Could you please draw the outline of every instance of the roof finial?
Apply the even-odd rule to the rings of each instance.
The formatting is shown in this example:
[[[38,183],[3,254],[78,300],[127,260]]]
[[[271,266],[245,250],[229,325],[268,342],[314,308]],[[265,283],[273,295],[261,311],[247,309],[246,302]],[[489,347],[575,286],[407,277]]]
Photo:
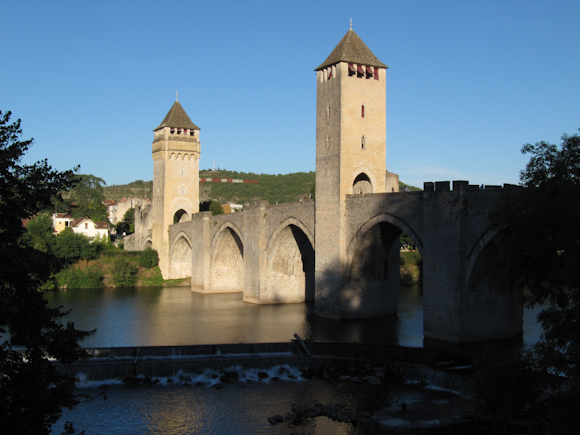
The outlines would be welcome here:
[[[178,102],[178,91],[176,88],[176,102]]]
[[[352,30],[352,18],[350,18],[350,30]]]

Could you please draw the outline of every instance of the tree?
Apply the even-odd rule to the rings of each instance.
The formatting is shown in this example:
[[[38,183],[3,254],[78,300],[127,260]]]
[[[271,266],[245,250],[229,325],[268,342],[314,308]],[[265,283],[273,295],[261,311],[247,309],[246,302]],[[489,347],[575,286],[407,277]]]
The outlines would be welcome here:
[[[524,409],[528,405],[534,403],[541,391],[540,375],[529,369],[528,363],[521,352],[492,354],[489,350],[485,350],[483,354],[474,363],[472,381],[475,394],[475,403],[482,411],[492,414],[492,428],[496,434],[501,429],[505,433],[505,425],[509,417]]]
[[[218,201],[210,200],[211,201],[207,201],[200,203],[200,212],[206,211],[210,211],[212,214],[212,216],[219,215],[224,213],[223,207],[221,205]]]
[[[47,213],[40,213],[29,221],[26,227],[26,231],[23,235],[22,240],[29,246],[43,252],[50,252],[54,240],[53,231],[52,219]]]
[[[122,221],[127,222],[134,222],[135,216],[135,209],[136,208],[132,207],[125,212],[123,216]]]
[[[87,217],[94,221],[105,221],[108,219],[107,208],[103,203],[104,199],[103,185],[106,185],[105,181],[101,178],[88,174],[78,174],[76,178],[74,187],[71,191],[68,199],[72,207],[71,213],[74,218]]]
[[[130,234],[134,233],[134,226],[135,208],[132,207],[125,212],[121,221],[117,223],[115,227],[117,234]]]
[[[134,262],[127,258],[123,256],[117,256],[114,263],[113,276],[113,281],[114,285],[118,287],[132,286],[137,282],[138,266]]]
[[[76,402],[73,392],[74,380],[60,374],[49,358],[55,358],[64,363],[68,363],[86,355],[77,342],[87,336],[88,332],[77,330],[72,322],[63,324],[64,311],[48,308],[45,300],[38,290],[51,274],[54,261],[52,254],[35,249],[22,241],[24,230],[22,220],[50,207],[51,198],[73,185],[74,171],[60,172],[52,169],[45,160],[29,165],[22,164],[21,159],[33,141],[20,141],[21,131],[20,120],[10,123],[11,112],[0,113],[0,259],[0,356],[0,419],[3,433],[46,434],[59,416],[63,407],[72,407]]]
[[[104,249],[104,244],[97,241],[93,241],[88,237],[82,234],[78,234],[73,232],[72,228],[66,227],[55,239],[53,251],[55,256],[63,262],[63,265],[69,265],[81,260],[90,261],[88,260],[96,259]]]
[[[548,307],[538,315],[543,331],[541,338],[534,348],[534,358],[537,366],[551,373],[562,374],[578,379],[580,372],[580,225],[580,135],[564,136],[560,147],[544,142],[523,145],[522,153],[531,155],[531,159],[520,175],[522,188],[506,191],[491,215],[492,224],[499,230],[497,238],[498,253],[497,262],[503,273],[518,291],[524,291],[527,304],[548,303]]]

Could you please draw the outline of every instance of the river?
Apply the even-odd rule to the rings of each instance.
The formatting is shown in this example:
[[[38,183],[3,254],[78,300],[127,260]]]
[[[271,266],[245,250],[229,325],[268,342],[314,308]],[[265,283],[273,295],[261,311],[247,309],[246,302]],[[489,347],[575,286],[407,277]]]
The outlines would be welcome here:
[[[72,311],[68,317],[81,329],[97,329],[96,333],[83,342],[84,347],[179,345],[266,342],[287,342],[296,333],[307,340],[392,344],[413,347],[423,347],[423,320],[422,291],[420,286],[401,287],[398,315],[389,318],[340,321],[313,316],[313,304],[255,305],[242,302],[242,293],[216,294],[193,293],[188,287],[112,288],[89,290],[70,289],[47,292],[45,296],[50,307],[61,306]],[[252,373],[242,374],[243,380],[220,390],[209,387],[183,387],[180,382],[163,381],[155,386],[84,385],[77,390],[87,398],[71,411],[66,411],[53,429],[60,434],[65,421],[73,421],[76,430],[84,430],[86,434],[212,434],[237,433],[288,434],[292,433],[323,434],[363,434],[362,429],[320,417],[305,422],[299,427],[284,423],[273,427],[265,420],[270,415],[288,413],[293,403],[302,402],[341,403],[354,408],[371,410],[381,405],[418,402],[448,394],[414,386],[370,390],[368,385],[341,384],[320,380],[300,381],[290,378],[276,382],[251,382]],[[523,340],[519,342],[525,346],[537,341],[540,331],[535,319],[538,309],[525,311]]]

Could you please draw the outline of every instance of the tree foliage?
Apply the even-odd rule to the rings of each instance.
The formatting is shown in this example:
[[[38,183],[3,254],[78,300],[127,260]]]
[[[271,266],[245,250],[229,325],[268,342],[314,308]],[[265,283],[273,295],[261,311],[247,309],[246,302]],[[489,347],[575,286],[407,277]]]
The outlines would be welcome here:
[[[219,202],[212,200],[208,201],[206,201],[201,203],[199,208],[200,212],[209,211],[212,213],[212,216],[223,214],[224,214],[224,212],[223,208]]]
[[[487,351],[474,362],[472,382],[475,393],[475,403],[483,411],[491,414],[494,433],[500,428],[505,431],[505,425],[508,418],[521,411],[528,405],[534,402],[538,397],[541,391],[540,375],[530,369],[526,358],[519,351],[507,355],[503,352],[497,356]]]
[[[141,267],[144,267],[149,269],[154,267],[158,265],[159,260],[157,251],[147,247],[141,254],[139,258],[139,263]]]
[[[520,175],[523,188],[507,191],[491,216],[492,223],[500,231],[497,238],[498,247],[498,264],[504,265],[503,272],[520,291],[524,291],[528,304],[548,303],[548,307],[537,316],[543,328],[542,337],[534,349],[537,366],[551,372],[577,378],[580,373],[580,269],[579,265],[580,253],[580,155],[580,135],[564,136],[560,147],[544,142],[523,145],[522,152],[531,155],[531,159]]]
[[[119,256],[115,258],[113,274],[113,282],[116,287],[133,286],[137,281],[138,266],[134,262],[128,258],[124,256]]]
[[[103,179],[89,174],[80,174],[75,176],[75,184],[69,195],[68,200],[71,206],[71,213],[73,218],[88,217],[94,221],[105,221],[108,219],[107,208],[103,203],[105,198],[103,188],[106,183]]]
[[[122,221],[127,222],[134,222],[135,216],[135,208],[133,207],[131,208],[130,208],[125,212],[123,216]]]
[[[71,321],[63,325],[65,314],[59,308],[49,309],[45,300],[38,290],[51,274],[54,261],[52,254],[35,249],[21,240],[25,230],[22,226],[22,220],[35,215],[41,210],[50,208],[50,201],[58,192],[69,189],[74,179],[74,171],[61,172],[52,169],[45,160],[29,165],[22,164],[21,160],[33,140],[20,141],[21,132],[20,121],[10,122],[11,112],[0,113],[0,259],[0,356],[0,418],[3,434],[45,434],[59,417],[62,407],[72,407],[75,403],[73,392],[74,381],[59,373],[48,358],[55,358],[66,364],[86,355],[77,342],[90,334],[76,329]]]
[[[53,240],[54,238],[53,234],[52,217],[45,213],[40,213],[29,221],[26,226],[26,231],[23,235],[22,239],[24,243],[33,248],[45,252],[50,252],[52,249]]]
[[[97,241],[93,241],[85,235],[74,233],[70,227],[64,230],[56,236],[54,244],[54,255],[61,260],[64,265],[69,265],[81,260],[90,261],[88,260],[96,259],[104,249],[104,244]]]

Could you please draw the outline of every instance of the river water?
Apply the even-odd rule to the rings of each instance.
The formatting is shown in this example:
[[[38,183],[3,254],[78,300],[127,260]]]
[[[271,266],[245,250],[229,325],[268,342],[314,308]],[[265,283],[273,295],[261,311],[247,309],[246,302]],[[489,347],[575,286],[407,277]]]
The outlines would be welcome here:
[[[241,293],[217,294],[194,293],[187,287],[166,287],[84,290],[72,289],[47,292],[45,296],[50,306],[61,306],[72,311],[68,317],[79,329],[97,329],[96,333],[82,343],[86,347],[181,345],[291,341],[295,333],[308,340],[371,343],[423,347],[423,322],[422,291],[420,286],[401,287],[398,315],[389,318],[340,321],[313,316],[313,304],[258,305],[243,303]],[[364,434],[362,429],[320,417],[304,422],[298,427],[286,423],[273,426],[268,423],[267,416],[288,413],[293,403],[340,403],[356,409],[372,411],[389,404],[410,403],[443,397],[448,393],[411,386],[383,388],[360,384],[346,384],[320,380],[299,380],[288,378],[275,382],[255,382],[255,372],[241,374],[241,381],[223,388],[183,386],[179,379],[169,381],[165,379],[155,386],[138,386],[91,384],[80,385],[78,392],[86,397],[73,411],[65,411],[52,433],[61,433],[65,421],[73,421],[76,431],[84,430],[86,434],[218,434],[237,433],[288,434],[292,433],[321,434]],[[540,330],[534,319],[539,309],[525,310],[523,344],[528,345],[538,340]],[[211,380],[211,374],[205,374],[205,380]]]

